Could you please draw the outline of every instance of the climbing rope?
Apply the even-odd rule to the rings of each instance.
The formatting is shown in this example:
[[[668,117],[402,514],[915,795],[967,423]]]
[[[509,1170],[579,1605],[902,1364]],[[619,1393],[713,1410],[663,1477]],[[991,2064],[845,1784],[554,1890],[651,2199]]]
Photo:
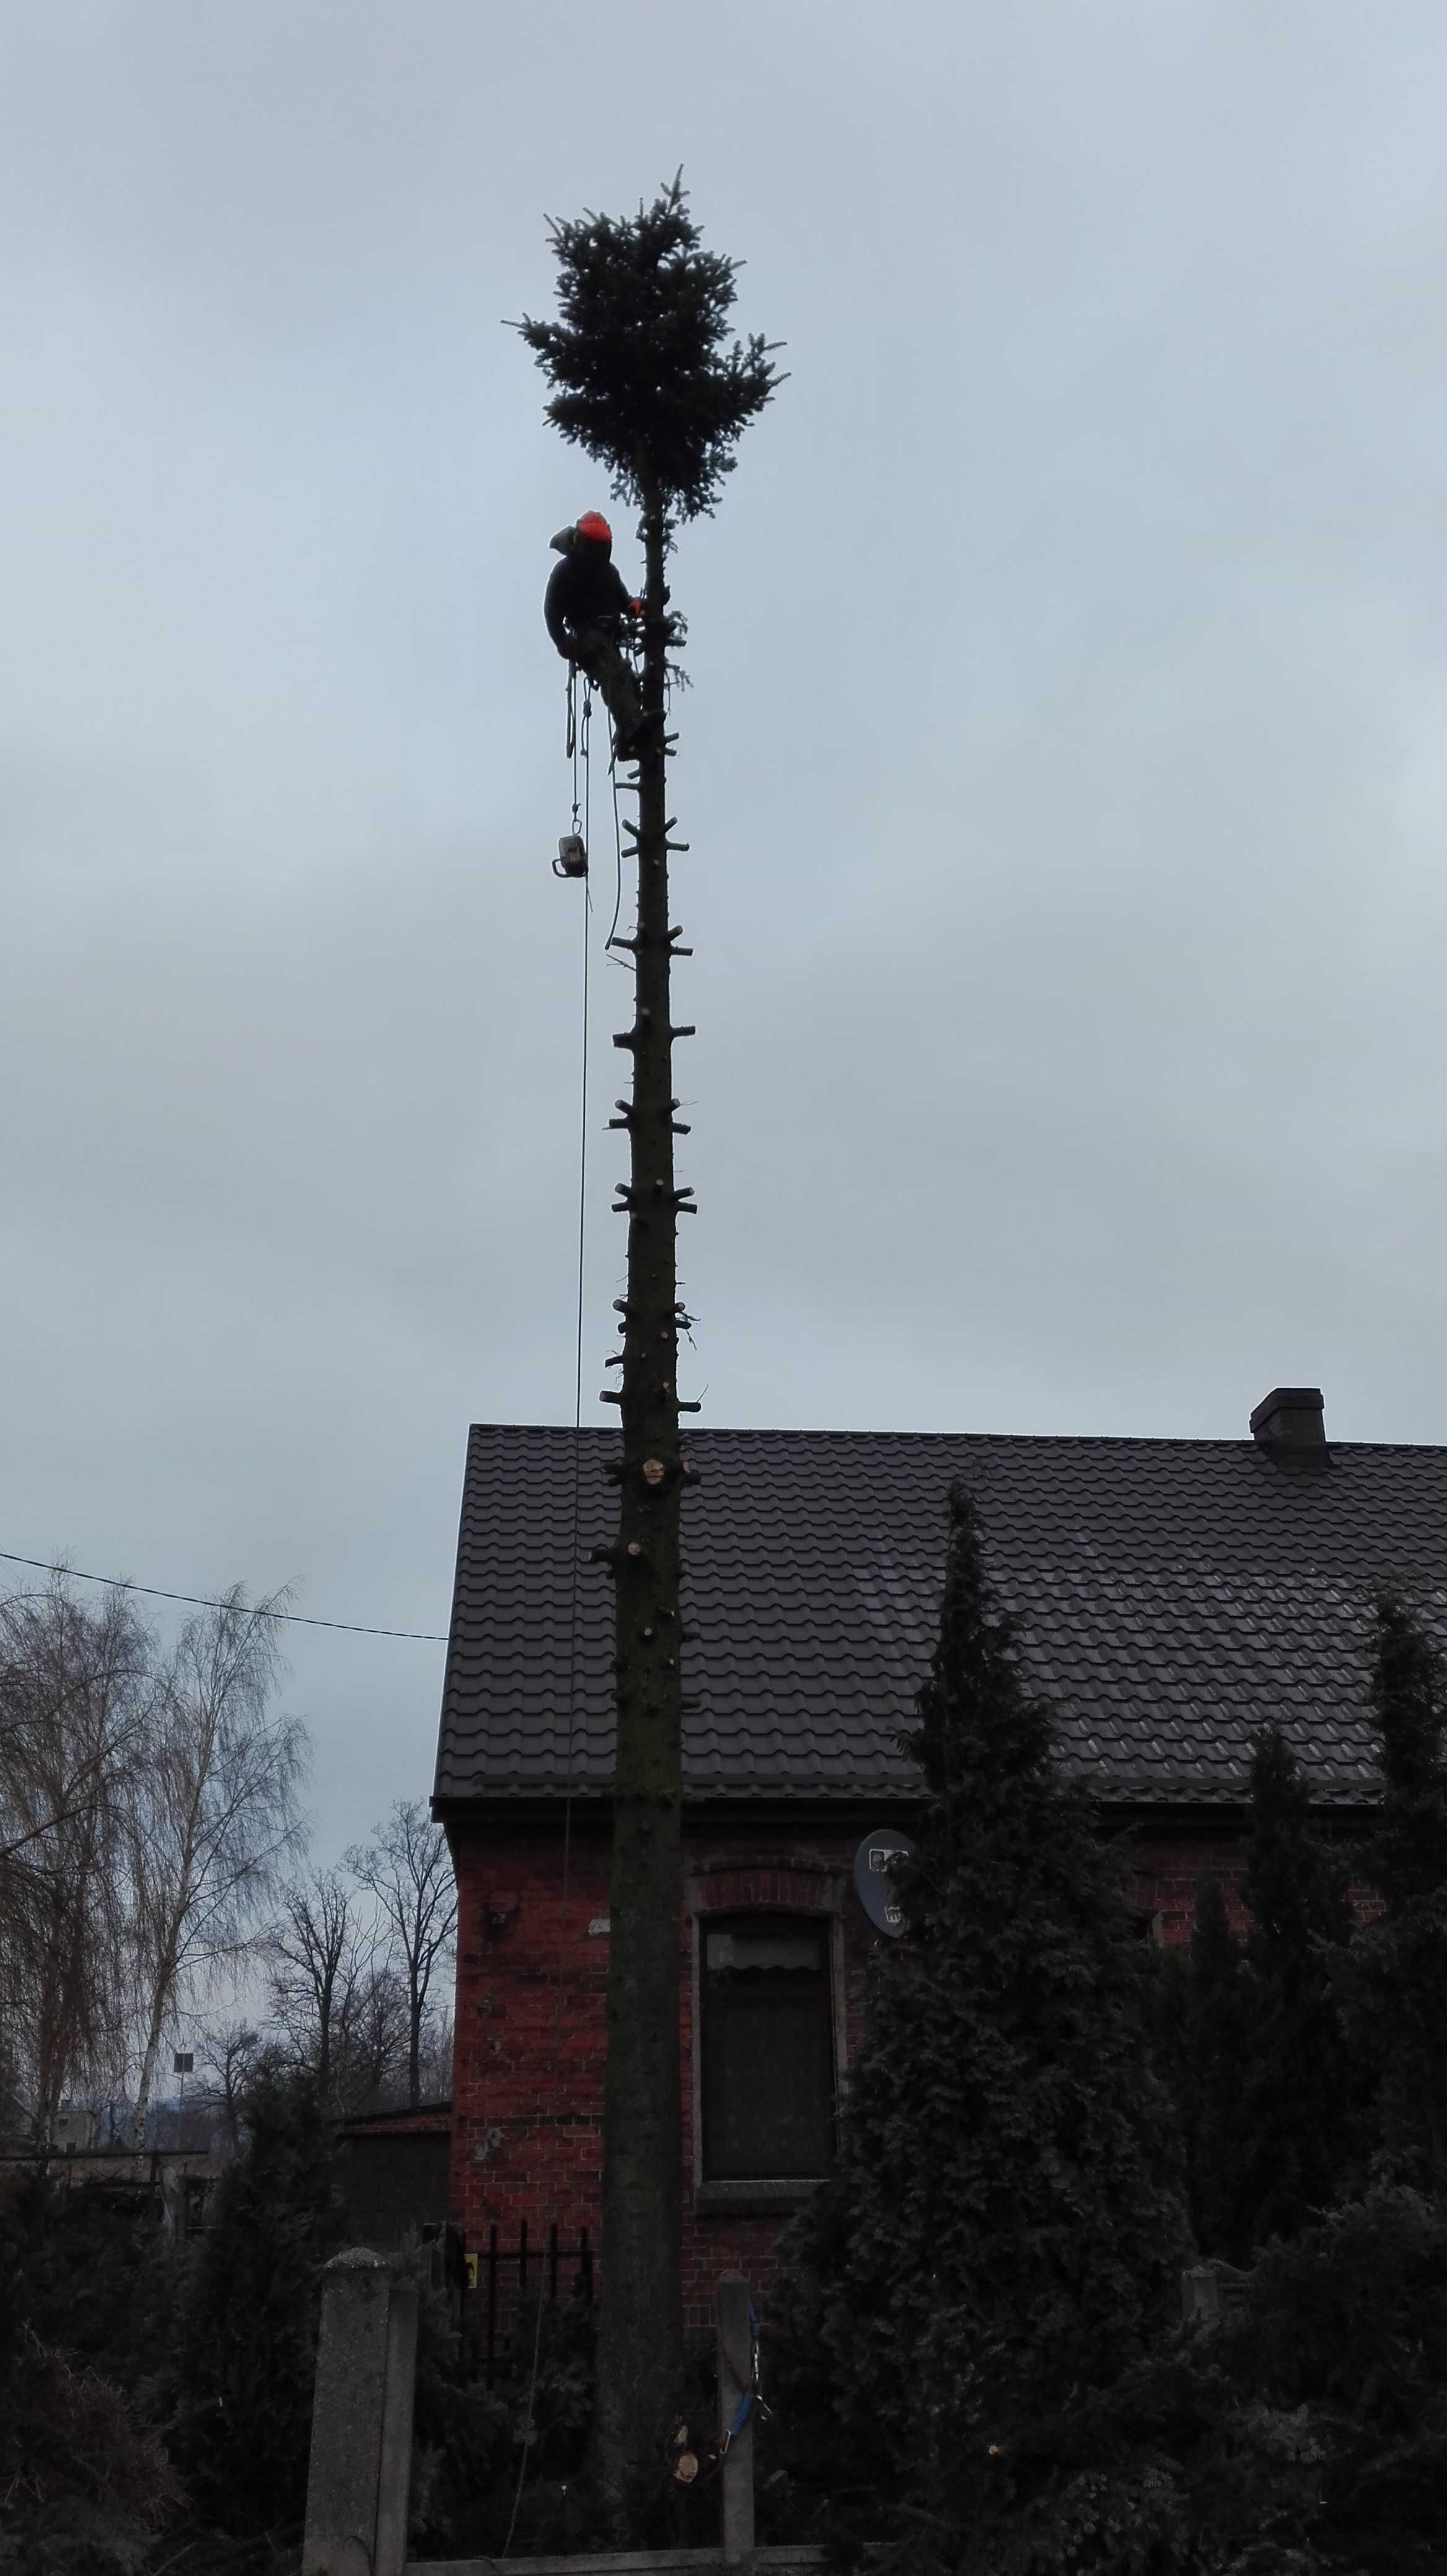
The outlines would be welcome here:
[[[593,685],[570,661],[566,697],[566,755],[572,769],[571,831],[560,844],[554,874],[585,879],[582,978],[579,1176],[576,1269],[574,1432],[572,1471],[572,1570],[570,1606],[564,1820],[558,1950],[554,2005],[553,2064],[555,2072],[560,2057],[571,1857],[571,1819],[578,1655],[581,1546],[581,1424],[585,1293],[589,1000],[589,954],[592,901],[586,882],[591,834],[591,771],[590,744]],[[507,2556],[515,2533],[535,2430],[534,2418],[545,2302],[539,2293],[518,2477],[502,2556]],[[622,903],[622,853],[615,736],[610,766],[615,836],[615,908],[606,946],[611,951]],[[558,2215],[555,2185],[553,2221]]]
[[[571,1816],[578,1662],[581,1552],[581,1426],[584,1335],[588,1107],[589,964],[592,900],[585,882],[583,916],[578,1184],[571,1521],[572,1555],[567,1692],[567,1731],[564,1776],[565,1792],[557,1964],[554,2001],[553,2062],[555,2077],[560,2057],[571,1860]],[[568,744],[573,763],[573,826],[576,834],[580,826],[579,762],[581,758],[581,828],[585,849],[590,819],[589,740],[592,688],[585,685],[580,719],[576,713],[573,669],[570,665],[568,701]],[[542,2327],[546,2301],[540,2289],[516,2490],[502,2556],[507,2557],[515,2532],[535,2430],[534,2413],[539,2374]],[[551,2216],[555,2225],[559,2214],[555,2183]]]
[[[582,691],[582,847],[586,851],[592,829],[592,756],[589,751],[592,740],[592,680],[587,680]],[[579,827],[577,816],[577,759],[572,774],[572,825],[575,833]],[[587,1013],[587,940],[583,940],[582,959],[584,963],[584,983],[582,987],[582,999]],[[592,895],[586,903],[592,913]]]
[[[593,687],[584,674],[582,685],[582,706],[580,719],[577,700],[578,667],[569,662],[566,701],[566,754],[572,765],[571,831],[560,838],[552,873],[561,878],[586,877],[588,870],[588,810],[590,790],[589,740]],[[583,783],[580,815],[579,775]]]

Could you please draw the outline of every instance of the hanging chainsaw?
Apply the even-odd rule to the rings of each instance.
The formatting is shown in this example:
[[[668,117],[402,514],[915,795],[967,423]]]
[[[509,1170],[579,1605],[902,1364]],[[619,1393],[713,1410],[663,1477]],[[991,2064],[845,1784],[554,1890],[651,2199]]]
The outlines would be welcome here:
[[[571,762],[573,778],[572,829],[559,838],[557,855],[552,864],[554,874],[561,879],[587,878],[588,860],[585,822],[589,800],[589,742],[592,686],[584,677],[582,685],[582,711],[579,719],[576,700],[580,675],[576,664],[569,664],[567,690],[567,755]],[[582,797],[580,806],[579,781],[580,755],[582,774]]]

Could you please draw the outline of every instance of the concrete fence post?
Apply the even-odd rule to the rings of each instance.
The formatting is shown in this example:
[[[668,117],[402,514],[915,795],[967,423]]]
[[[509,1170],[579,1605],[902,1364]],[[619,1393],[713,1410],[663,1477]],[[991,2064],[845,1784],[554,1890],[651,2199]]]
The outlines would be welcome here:
[[[416,2283],[399,2278],[385,2258],[363,2247],[336,2256],[325,2268],[308,2481],[303,2576],[404,2576],[418,2306]]]
[[[1205,2264],[1184,2269],[1181,2276],[1183,2323],[1188,2324],[1199,2323],[1214,2325],[1219,2322],[1221,2313],[1221,2297],[1219,2277],[1215,2265]]]
[[[1250,2298],[1252,2274],[1218,2260],[1192,2267],[1182,2272],[1183,2319],[1186,2324],[1199,2323],[1213,2327],[1242,2312]]]
[[[716,2298],[718,2362],[719,2432],[725,2438],[735,2425],[742,2400],[753,2388],[749,2284],[744,2274],[725,2273],[718,2282]],[[724,2565],[730,2568],[748,2568],[752,2565],[754,2540],[753,2426],[751,2412],[725,2453],[721,2474]]]

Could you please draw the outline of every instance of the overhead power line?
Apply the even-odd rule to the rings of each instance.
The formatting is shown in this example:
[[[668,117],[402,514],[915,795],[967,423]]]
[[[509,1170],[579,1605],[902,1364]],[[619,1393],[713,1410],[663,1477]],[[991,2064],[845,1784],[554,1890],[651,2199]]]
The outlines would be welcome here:
[[[48,1572],[62,1571],[76,1579],[183,1604],[217,1609],[234,1606],[208,1596],[193,1596],[114,1577],[107,1577],[0,1549],[0,1560]],[[421,1642],[448,1642],[446,1635],[438,1632],[416,1632],[319,1618],[242,1604],[241,1615],[350,1633],[397,1638]]]

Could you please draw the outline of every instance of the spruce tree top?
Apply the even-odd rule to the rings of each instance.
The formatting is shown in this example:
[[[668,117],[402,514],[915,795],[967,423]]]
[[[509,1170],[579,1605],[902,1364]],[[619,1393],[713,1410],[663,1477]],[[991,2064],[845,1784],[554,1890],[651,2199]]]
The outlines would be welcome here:
[[[780,380],[763,337],[727,338],[738,263],[703,249],[699,229],[690,215],[680,175],[632,219],[594,215],[550,225],[559,271],[559,320],[544,323],[525,316],[518,328],[554,389],[546,414],[562,434],[607,467],[614,496],[677,523],[714,510],[740,433],[767,403]]]

